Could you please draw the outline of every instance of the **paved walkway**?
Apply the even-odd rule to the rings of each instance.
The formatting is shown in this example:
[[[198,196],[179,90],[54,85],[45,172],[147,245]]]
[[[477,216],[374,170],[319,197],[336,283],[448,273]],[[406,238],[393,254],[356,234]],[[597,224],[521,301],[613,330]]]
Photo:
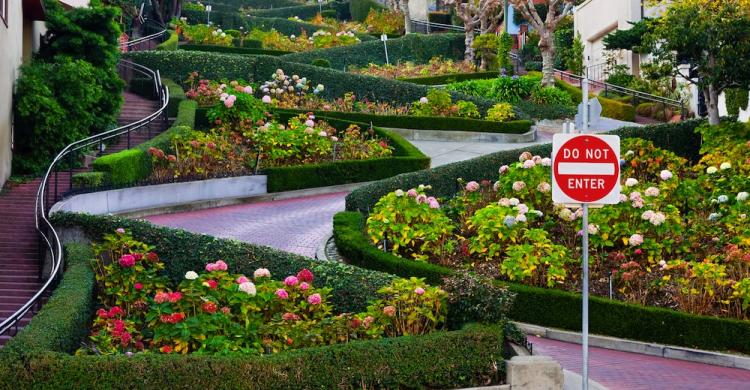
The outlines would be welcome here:
[[[665,389],[695,390],[714,389],[730,390],[750,389],[750,371],[658,357],[591,347],[589,351],[589,368],[590,378],[612,390]],[[535,355],[544,355],[549,356],[560,362],[563,368],[579,374],[582,372],[581,345],[537,337],[529,337]]]
[[[273,247],[278,249],[311,257],[315,256],[316,249],[331,232],[333,215],[344,210],[346,192],[318,195],[293,199],[261,202],[147,217],[146,219],[155,224],[179,228],[198,233],[202,233],[224,238],[230,238],[251,243]]]
[[[532,146],[551,142],[553,134],[558,133],[562,131],[562,124],[557,122],[544,121],[536,125],[537,131],[537,137],[536,141],[529,143],[500,143],[478,142],[434,141],[409,141],[424,153],[432,158],[432,167],[435,167],[459,161],[475,158],[487,154],[501,151],[525,148]],[[628,126],[639,126],[639,124],[602,117],[596,128],[591,130],[592,133],[604,132]]]

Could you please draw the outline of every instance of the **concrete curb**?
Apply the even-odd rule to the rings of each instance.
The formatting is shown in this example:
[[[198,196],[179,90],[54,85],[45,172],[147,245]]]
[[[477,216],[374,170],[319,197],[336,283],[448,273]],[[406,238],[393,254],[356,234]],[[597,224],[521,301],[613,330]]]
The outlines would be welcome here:
[[[329,260],[326,254],[326,247],[328,242],[333,236],[333,232],[329,232],[331,233],[327,234],[320,244],[317,246],[316,251],[315,258],[322,261],[329,261]]]
[[[746,370],[750,370],[750,357],[729,354],[718,352],[701,350],[683,347],[636,341],[597,335],[590,335],[589,340],[590,346],[620,351],[700,363]],[[529,335],[534,335],[554,340],[572,343],[581,344],[581,333],[545,327],[526,323],[514,322]]]
[[[498,133],[440,130],[418,129],[386,128],[397,133],[410,141],[432,141],[455,142],[476,142],[499,143],[528,143],[536,141],[536,128],[532,127],[530,131],[522,134]]]

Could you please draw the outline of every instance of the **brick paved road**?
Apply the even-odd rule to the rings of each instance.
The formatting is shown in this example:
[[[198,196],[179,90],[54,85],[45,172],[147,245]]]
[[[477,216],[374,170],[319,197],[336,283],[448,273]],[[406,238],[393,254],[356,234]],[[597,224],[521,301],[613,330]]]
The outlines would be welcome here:
[[[589,354],[589,372],[592,379],[612,390],[658,389],[669,390],[675,389],[684,390],[733,390],[750,389],[750,371],[671,359],[591,347]],[[549,356],[560,362],[563,368],[581,374],[581,345],[536,337],[529,337],[529,341],[533,343],[534,354]]]
[[[255,244],[264,245],[299,254],[314,257],[316,248],[332,230],[332,219],[334,214],[344,210],[346,192],[292,199],[262,202],[147,217],[146,219],[155,224],[180,228],[193,232],[202,233],[225,238],[231,238]]]

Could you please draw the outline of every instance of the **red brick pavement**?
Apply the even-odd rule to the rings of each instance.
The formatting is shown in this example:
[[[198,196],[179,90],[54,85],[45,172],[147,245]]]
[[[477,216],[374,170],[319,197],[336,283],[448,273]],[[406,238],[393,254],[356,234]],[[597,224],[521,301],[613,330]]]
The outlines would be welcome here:
[[[332,230],[332,219],[334,214],[344,210],[346,192],[337,193],[274,201],[269,201],[148,217],[146,219],[155,224],[185,229],[189,231],[227,238],[231,238],[250,243],[268,246],[294,253],[314,257],[317,247]]]
[[[726,390],[750,389],[750,371],[671,359],[591,347],[589,354],[589,367],[590,378],[612,390],[658,389],[703,390],[707,389]],[[582,370],[581,345],[536,337],[530,337],[529,340],[533,345],[534,354],[549,356],[560,362],[563,368],[580,374]]]

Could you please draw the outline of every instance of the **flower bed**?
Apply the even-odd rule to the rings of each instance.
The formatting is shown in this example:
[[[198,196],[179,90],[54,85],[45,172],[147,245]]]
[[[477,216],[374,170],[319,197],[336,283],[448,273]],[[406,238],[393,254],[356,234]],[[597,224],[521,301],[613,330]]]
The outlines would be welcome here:
[[[750,233],[747,218],[748,204],[746,167],[734,166],[729,161],[744,161],[748,158],[746,150],[747,128],[741,124],[729,124],[719,128],[703,127],[703,158],[691,168],[684,159],[641,140],[623,139],[623,196],[619,205],[592,210],[588,229],[591,236],[592,288],[595,294],[606,295],[610,278],[614,286],[615,298],[631,303],[676,309],[693,314],[747,319],[750,300],[745,288],[750,282],[747,266],[746,238]],[[549,160],[523,153],[520,162],[500,167],[500,181],[462,183],[460,192],[452,199],[443,201],[427,196],[428,187],[392,191],[376,204],[367,223],[371,243],[386,244],[389,250],[420,265],[415,275],[434,277],[450,268],[466,268],[498,278],[540,287],[554,287],[576,291],[579,287],[578,242],[580,212],[553,206],[549,195]],[[400,233],[408,227],[409,235]]]
[[[0,377],[4,383],[20,386],[77,387],[91,385],[113,387],[211,386],[216,384],[215,370],[221,370],[221,384],[227,388],[245,387],[249,384],[268,389],[296,387],[300,385],[326,388],[367,384],[390,387],[421,386],[452,388],[500,381],[502,329],[488,327],[467,327],[463,330],[450,332],[439,331],[418,337],[397,337],[302,349],[260,357],[234,353],[223,356],[183,356],[173,353],[136,353],[132,356],[72,356],[68,354],[78,347],[94,311],[94,273],[87,264],[93,255],[84,245],[68,245],[65,250],[69,268],[55,294],[27,327],[0,351]],[[250,272],[257,267],[267,267],[273,276],[300,267],[308,267],[315,276],[315,283],[332,288],[332,303],[335,310],[361,310],[376,290],[391,283],[392,276],[333,263],[323,263],[273,250],[153,226],[147,223],[114,218],[67,214],[54,217],[57,226],[79,226],[93,237],[121,225],[140,239],[148,239],[158,247],[171,280],[182,279],[187,270],[200,264],[198,257],[224,257],[235,272]],[[223,275],[225,271],[213,269],[209,275]],[[255,297],[259,297],[264,287],[257,286]],[[236,287],[237,294],[250,295]],[[127,266],[132,261],[127,257],[124,262]],[[178,301],[189,299],[186,293]],[[177,323],[188,323],[190,317]],[[436,356],[434,350],[444,350]],[[132,260],[138,265],[142,260]]]
[[[390,64],[386,64],[380,65],[372,63],[365,67],[352,67],[348,70],[352,73],[391,79],[403,79],[432,76],[440,76],[463,73],[472,73],[476,71],[476,66],[472,63],[464,61],[454,61],[450,59],[444,59],[440,57],[432,57],[427,64],[416,64],[410,61],[394,65]]]

